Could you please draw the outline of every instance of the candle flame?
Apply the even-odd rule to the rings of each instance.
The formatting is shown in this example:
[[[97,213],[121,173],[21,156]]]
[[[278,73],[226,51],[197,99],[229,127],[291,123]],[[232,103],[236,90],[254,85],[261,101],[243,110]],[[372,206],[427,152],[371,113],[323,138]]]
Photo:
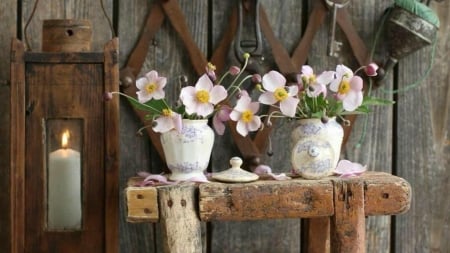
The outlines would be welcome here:
[[[62,137],[61,143],[63,148],[67,148],[68,142],[68,140],[70,136],[70,134],[68,130],[67,130],[63,132]]]

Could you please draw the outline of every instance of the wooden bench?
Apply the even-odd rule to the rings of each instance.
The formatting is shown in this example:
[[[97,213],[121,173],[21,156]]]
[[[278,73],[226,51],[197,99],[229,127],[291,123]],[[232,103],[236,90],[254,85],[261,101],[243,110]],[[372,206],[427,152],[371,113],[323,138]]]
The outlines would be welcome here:
[[[408,182],[399,177],[379,172],[367,172],[360,176],[349,178],[329,177],[319,180],[307,180],[300,178],[285,181],[263,180],[250,183],[223,183],[215,182],[199,184],[191,183],[183,183],[175,185],[151,187],[135,187],[137,178],[130,179],[126,192],[129,222],[160,222],[164,241],[164,252],[202,252],[201,231],[201,222],[216,221],[237,221],[294,218],[307,218],[309,223],[308,230],[308,252],[334,252],[359,253],[365,251],[365,217],[377,215],[394,215],[406,212],[409,208],[411,200],[411,188]]]

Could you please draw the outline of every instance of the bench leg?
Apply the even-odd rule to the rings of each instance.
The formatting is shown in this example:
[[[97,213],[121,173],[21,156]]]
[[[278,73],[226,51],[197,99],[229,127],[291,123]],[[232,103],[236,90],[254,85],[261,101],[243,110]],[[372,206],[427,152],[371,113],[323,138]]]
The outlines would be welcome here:
[[[197,189],[194,184],[181,184],[181,185],[158,187],[158,194],[160,213],[160,221],[163,239],[164,253],[202,253],[201,224],[197,214],[198,206],[196,200],[196,193]]]
[[[344,181],[334,182],[334,198],[335,214],[331,218],[331,253],[365,253],[365,224],[364,201],[364,186],[363,182],[352,181],[350,178],[348,181]]]
[[[318,218],[313,218],[307,219],[307,253],[330,253],[330,217],[320,217]]]

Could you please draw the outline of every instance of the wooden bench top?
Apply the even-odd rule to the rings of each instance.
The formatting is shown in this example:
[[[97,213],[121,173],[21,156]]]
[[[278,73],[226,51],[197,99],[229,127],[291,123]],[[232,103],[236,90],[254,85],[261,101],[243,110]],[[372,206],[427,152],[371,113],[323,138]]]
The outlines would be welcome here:
[[[250,183],[226,183],[214,182],[198,184],[194,183],[182,183],[175,185],[170,185],[151,187],[138,187],[134,186],[141,178],[131,178],[127,188],[125,189],[128,209],[127,218],[128,222],[158,222],[160,218],[158,203],[159,196],[167,192],[171,192],[167,205],[180,205],[186,208],[187,202],[183,195],[185,191],[191,191],[195,200],[193,210],[197,212],[201,221],[226,220],[250,220],[288,218],[310,218],[331,216],[335,215],[336,203],[335,199],[342,202],[344,206],[352,201],[356,192],[352,189],[361,188],[364,195],[364,216],[383,215],[393,215],[405,212],[409,209],[411,198],[411,188],[408,182],[401,178],[390,174],[379,172],[366,172],[359,177],[341,178],[333,176],[318,180],[308,180],[300,178],[285,181],[261,180]]]

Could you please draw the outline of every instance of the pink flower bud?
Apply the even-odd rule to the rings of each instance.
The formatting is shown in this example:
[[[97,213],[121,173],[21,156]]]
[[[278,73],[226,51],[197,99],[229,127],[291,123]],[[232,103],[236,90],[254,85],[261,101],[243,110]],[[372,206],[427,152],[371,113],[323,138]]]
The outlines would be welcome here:
[[[376,63],[371,63],[367,65],[364,69],[367,76],[377,76],[377,71],[379,67],[378,66]]]
[[[215,82],[217,79],[216,72],[215,74],[216,66],[209,62],[206,67],[205,69],[208,76],[212,82]]]
[[[104,100],[107,101],[112,100],[113,96],[114,95],[110,92],[105,92],[103,98],[104,96]]]
[[[236,66],[231,66],[229,69],[229,73],[234,76],[239,74],[240,70],[240,68]]]
[[[211,71],[207,72],[207,74],[211,81],[214,82],[217,80],[217,77],[214,71]]]
[[[261,75],[257,74],[253,74],[251,79],[253,83],[257,83],[257,84],[262,82],[262,78]]]

